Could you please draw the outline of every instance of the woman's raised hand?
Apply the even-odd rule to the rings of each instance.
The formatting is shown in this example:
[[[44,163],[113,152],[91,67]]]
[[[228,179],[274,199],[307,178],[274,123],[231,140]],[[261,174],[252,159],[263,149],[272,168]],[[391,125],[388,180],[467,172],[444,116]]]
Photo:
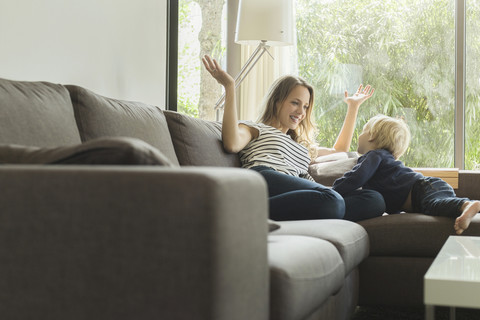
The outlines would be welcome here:
[[[363,89],[363,85],[360,85],[356,93],[349,97],[347,91],[345,91],[345,95],[344,102],[345,102],[350,106],[355,106],[357,107],[361,105],[361,104],[372,96],[375,90],[375,89],[368,85],[364,88]]]
[[[230,85],[234,85],[235,81],[228,73],[224,71],[216,60],[207,55],[205,55],[202,59],[202,61],[206,69],[212,76],[212,77],[216,79],[218,83],[225,87],[226,87]]]

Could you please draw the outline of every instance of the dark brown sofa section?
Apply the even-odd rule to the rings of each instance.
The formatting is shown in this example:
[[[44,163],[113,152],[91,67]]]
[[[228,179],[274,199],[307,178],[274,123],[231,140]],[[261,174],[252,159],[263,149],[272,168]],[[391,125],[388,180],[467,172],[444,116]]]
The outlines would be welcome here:
[[[375,305],[398,306],[423,306],[423,277],[439,251],[449,236],[455,234],[453,227],[454,219],[442,217],[433,217],[420,214],[399,214],[380,217],[359,222],[367,231],[370,241],[370,255],[360,266],[360,295],[359,304],[369,306]],[[480,199],[480,172],[461,170],[459,174],[459,187],[456,191],[457,196],[473,199]],[[477,215],[463,235],[468,236],[480,236],[480,217]]]

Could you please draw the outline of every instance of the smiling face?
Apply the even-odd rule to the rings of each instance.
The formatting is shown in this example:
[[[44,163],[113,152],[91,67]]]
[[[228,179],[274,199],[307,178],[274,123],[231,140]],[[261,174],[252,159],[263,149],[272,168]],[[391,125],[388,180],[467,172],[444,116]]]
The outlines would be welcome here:
[[[290,92],[286,99],[282,102],[278,102],[277,105],[278,110],[279,110],[277,119],[278,121],[276,128],[285,133],[289,130],[295,130],[298,126],[305,118],[309,107],[310,97],[310,92],[306,87],[298,85]]]

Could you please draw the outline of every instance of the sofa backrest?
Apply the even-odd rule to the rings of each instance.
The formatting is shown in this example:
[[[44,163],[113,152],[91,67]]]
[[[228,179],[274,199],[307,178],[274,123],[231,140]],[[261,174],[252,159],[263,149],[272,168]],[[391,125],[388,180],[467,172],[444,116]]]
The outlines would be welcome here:
[[[120,100],[105,97],[97,94],[85,88],[73,85],[66,85],[72,100],[75,116],[82,141],[86,141],[103,137],[122,136],[136,138],[140,139],[159,149],[174,164],[178,164],[178,162],[166,120],[162,110],[158,107],[139,102]]]
[[[75,119],[72,105],[69,94],[64,86],[46,82],[31,82],[0,79],[0,143],[42,147],[49,147],[74,144],[81,142]]]
[[[0,143],[42,147],[53,147],[77,144],[99,138],[110,137],[128,137],[140,139],[160,150],[173,164],[189,166],[241,167],[238,155],[225,152],[221,139],[221,122],[209,121],[198,119],[172,111],[164,111],[159,108],[144,103],[114,99],[102,96],[80,86],[55,84],[47,82],[29,82],[0,79]]]
[[[183,166],[206,166],[229,167],[240,167],[241,165],[238,155],[225,152],[221,138],[221,122],[203,120],[172,111],[164,111],[173,143],[179,163]]]

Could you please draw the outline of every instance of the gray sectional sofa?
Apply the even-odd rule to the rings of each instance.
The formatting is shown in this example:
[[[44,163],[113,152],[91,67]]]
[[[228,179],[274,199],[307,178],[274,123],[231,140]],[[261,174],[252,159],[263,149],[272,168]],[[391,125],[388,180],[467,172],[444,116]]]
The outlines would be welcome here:
[[[255,172],[239,168],[238,156],[224,153],[220,139],[220,124],[193,118],[146,104],[103,97],[82,87],[41,82],[25,82],[0,79],[0,295],[0,313],[4,319],[246,319],[252,320],[312,319],[349,319],[358,305],[421,305],[423,274],[449,234],[453,234],[453,220],[410,214],[381,217],[356,223],[340,220],[293,221],[278,223],[279,229],[269,232],[267,189],[262,177]],[[480,174],[465,171],[460,174],[460,194],[479,199]],[[476,218],[466,234],[480,235],[480,221]]]

